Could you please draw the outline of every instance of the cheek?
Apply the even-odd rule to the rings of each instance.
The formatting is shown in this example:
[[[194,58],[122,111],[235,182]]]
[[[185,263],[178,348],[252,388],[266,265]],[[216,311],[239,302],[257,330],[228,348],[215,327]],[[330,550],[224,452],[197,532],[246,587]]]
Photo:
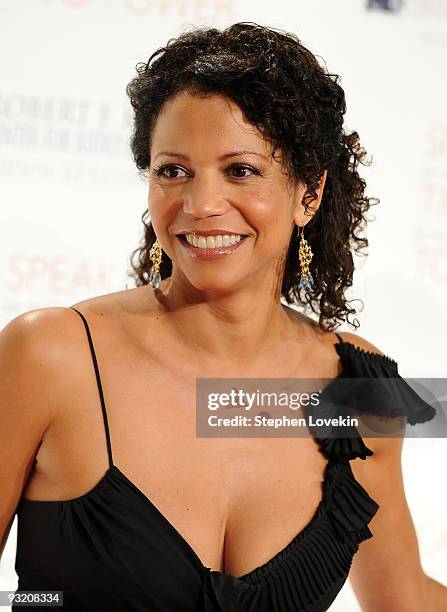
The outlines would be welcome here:
[[[169,203],[169,200],[155,188],[149,191],[148,200],[148,211],[150,220],[158,236],[162,236],[167,232],[167,228],[172,225],[175,214],[175,207]]]
[[[288,240],[290,236],[290,231],[293,224],[293,212],[289,201],[283,201],[277,198],[254,198],[246,209],[248,223],[254,227],[258,234],[258,238],[264,238],[273,239],[275,243],[281,243]]]
[[[293,213],[289,200],[279,200],[277,197],[274,201],[262,202],[257,206],[257,218],[259,222],[257,229],[258,233],[257,240],[257,247],[261,249],[263,259],[270,261],[282,262],[286,256],[289,246],[291,238],[291,232],[293,229]]]

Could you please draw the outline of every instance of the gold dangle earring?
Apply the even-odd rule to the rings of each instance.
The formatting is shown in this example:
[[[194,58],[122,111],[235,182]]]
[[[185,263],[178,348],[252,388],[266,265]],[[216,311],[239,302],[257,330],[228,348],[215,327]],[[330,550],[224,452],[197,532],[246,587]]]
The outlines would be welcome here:
[[[310,246],[304,237],[304,225],[301,231],[298,225],[299,253],[300,275],[299,287],[307,293],[311,291],[315,288],[314,280],[309,269],[309,265],[313,257],[313,253]]]
[[[161,280],[160,270],[160,266],[162,259],[162,248],[157,238],[151,248],[149,254],[150,259],[152,263],[151,273],[150,275],[149,282],[153,288],[158,288],[160,284]]]

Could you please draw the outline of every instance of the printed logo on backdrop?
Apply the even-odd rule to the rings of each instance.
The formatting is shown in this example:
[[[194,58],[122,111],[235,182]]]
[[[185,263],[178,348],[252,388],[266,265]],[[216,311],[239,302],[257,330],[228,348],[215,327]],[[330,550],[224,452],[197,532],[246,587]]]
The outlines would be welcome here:
[[[405,17],[416,19],[431,20],[447,20],[447,2],[443,0],[366,0],[366,10],[383,12],[384,13],[405,13]],[[433,34],[437,37],[443,37],[443,33],[434,29]],[[445,41],[445,35],[443,39]]]
[[[77,186],[97,184],[110,186],[121,185],[124,179],[134,178],[135,174],[131,160],[128,141],[131,123],[131,110],[128,103],[120,105],[111,101],[63,96],[45,95],[17,92],[0,92],[0,176],[35,178],[61,181],[71,183]]]
[[[137,16],[150,15],[170,16],[180,22],[185,19],[204,19],[215,20],[221,18],[229,18],[235,6],[234,0],[107,0],[53,0],[53,4],[59,4],[70,9],[76,9],[101,8],[109,12],[118,11],[124,11],[129,14]],[[48,4],[48,0],[44,3]]]
[[[403,4],[403,0],[368,0],[367,5],[367,10],[379,10],[393,12],[399,12],[401,9]]]
[[[416,265],[415,272],[421,283],[427,281],[436,288],[444,291],[447,284],[447,178],[446,172],[447,156],[447,122],[441,115],[422,118],[426,122],[423,134],[422,146],[417,149],[420,159],[420,192],[418,200],[420,209],[424,211],[422,224],[416,217],[412,237],[412,249],[416,257]]]
[[[21,220],[0,224],[0,234],[4,236],[18,236],[9,252],[0,258],[0,314],[7,320],[27,310],[50,305],[66,305],[92,295],[106,293],[113,286],[124,290],[122,263],[118,258],[108,257],[100,253],[88,253],[81,243],[76,244],[76,234],[68,232],[64,236],[64,230],[31,223]]]

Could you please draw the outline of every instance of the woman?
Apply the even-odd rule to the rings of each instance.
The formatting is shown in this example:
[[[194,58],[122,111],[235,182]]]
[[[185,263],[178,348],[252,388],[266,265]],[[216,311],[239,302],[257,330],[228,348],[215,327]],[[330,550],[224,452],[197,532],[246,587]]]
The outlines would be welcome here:
[[[213,28],[194,29],[179,36],[141,65],[127,90],[136,114],[131,148],[138,168],[149,176],[149,222],[134,270],[136,288],[92,298],[65,308],[41,308],[18,316],[1,331],[0,355],[5,389],[2,402],[1,469],[1,531],[4,542],[16,510],[18,515],[17,569],[20,590],[63,590],[63,610],[125,611],[327,611],[349,575],[363,610],[400,612],[446,609],[446,588],[423,574],[416,537],[404,495],[400,468],[401,438],[339,438],[198,438],[195,431],[195,382],[199,377],[279,377],[336,379],[340,376],[399,378],[396,362],[355,333],[333,334],[334,325],[354,312],[343,295],[353,278],[352,250],[368,245],[357,233],[371,204],[356,166],[365,158],[356,133],[343,134],[344,91],[293,35],[249,23],[237,23],[222,32]],[[396,418],[414,423],[433,418],[433,409],[422,400],[407,402],[404,392],[389,409]],[[320,315],[318,323],[281,303],[281,299],[309,306]]]

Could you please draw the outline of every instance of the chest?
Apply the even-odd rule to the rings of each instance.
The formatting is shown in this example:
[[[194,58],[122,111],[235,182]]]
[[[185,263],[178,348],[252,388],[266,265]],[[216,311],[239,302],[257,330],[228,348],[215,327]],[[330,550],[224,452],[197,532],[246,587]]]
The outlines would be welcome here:
[[[196,370],[192,364],[187,366],[152,358],[141,361],[134,359],[108,360],[104,352],[101,374],[113,462],[139,490],[147,497],[193,549],[204,564],[215,569],[225,569],[236,575],[242,575],[269,559],[286,545],[311,519],[322,497],[322,483],[326,461],[312,438],[197,438],[196,433]],[[66,394],[66,402],[58,418],[48,432],[38,454],[38,467],[29,482],[25,494],[28,499],[71,499],[84,494],[94,487],[108,467],[105,427],[94,376],[79,364],[80,377],[74,390]],[[219,376],[236,375],[236,367],[233,373],[230,369]],[[210,367],[207,376],[220,375]],[[267,375],[259,368],[257,375]]]

